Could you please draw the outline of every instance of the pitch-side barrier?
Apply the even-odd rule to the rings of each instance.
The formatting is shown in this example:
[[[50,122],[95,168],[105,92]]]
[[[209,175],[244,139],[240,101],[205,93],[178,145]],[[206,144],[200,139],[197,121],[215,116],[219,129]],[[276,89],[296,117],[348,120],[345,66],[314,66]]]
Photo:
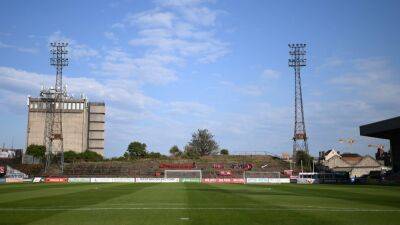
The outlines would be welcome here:
[[[65,177],[36,177],[32,179],[12,178],[0,178],[0,183],[24,183],[22,182],[39,183],[43,182],[46,183],[204,183],[237,184],[270,184],[287,183],[291,183],[289,178],[228,178],[167,178],[132,178],[128,177],[112,178],[103,178],[94,177],[90,178],[74,177],[67,178]]]

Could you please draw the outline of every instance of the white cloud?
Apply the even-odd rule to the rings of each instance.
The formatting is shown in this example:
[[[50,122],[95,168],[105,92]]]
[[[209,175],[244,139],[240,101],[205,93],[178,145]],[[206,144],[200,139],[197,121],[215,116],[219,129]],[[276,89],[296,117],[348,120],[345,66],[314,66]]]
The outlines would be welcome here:
[[[400,102],[397,100],[400,95],[400,79],[390,68],[389,64],[386,60],[377,58],[369,58],[367,59],[359,59],[351,61],[351,71],[331,79],[330,83],[347,92],[351,92],[352,99],[359,99],[381,109],[382,107],[391,108],[395,106],[400,107]]]
[[[142,83],[160,84],[164,84],[168,83],[177,79],[177,76],[174,70],[168,68],[167,65],[172,63],[179,64],[180,60],[178,58],[168,55],[157,55],[153,54],[146,55],[140,58],[133,58],[127,53],[119,49],[108,50],[105,56],[105,60],[101,64],[99,73],[108,74],[106,75],[121,77],[125,79],[130,78]]]
[[[175,18],[174,14],[170,12],[164,12],[157,10],[149,10],[151,11],[147,11],[136,14],[130,14],[125,18],[125,22],[132,26],[138,25],[137,26],[152,28],[150,27],[161,27],[172,28],[173,22]]]
[[[262,95],[264,91],[264,87],[257,85],[252,84],[242,85],[238,85],[232,82],[228,81],[221,81],[220,84],[226,87],[230,90],[237,92],[241,94],[253,96],[258,96]]]
[[[281,76],[280,72],[276,71],[277,70],[268,69],[264,69],[262,73],[262,77],[269,79],[277,79]]]
[[[158,101],[143,94],[138,84],[132,81],[117,78],[113,79],[109,79],[102,82],[91,78],[83,77],[72,77],[64,76],[64,84],[68,85],[70,93],[76,93],[74,94],[85,93],[91,98],[98,100],[104,100],[137,108],[145,108],[149,106],[153,106],[158,104]],[[40,89],[40,82],[49,86],[53,84],[55,79],[55,75],[48,75],[29,72],[8,67],[0,67],[0,90],[9,91],[9,94],[32,94],[33,96],[37,95]]]
[[[114,34],[116,33],[110,32],[104,32],[104,36],[108,39],[114,42],[117,42],[118,41],[118,37]]]
[[[176,101],[168,103],[168,111],[175,114],[188,114],[194,116],[203,116],[207,115],[213,111],[214,110],[210,107],[206,105],[196,102],[189,102]]]
[[[229,53],[229,44],[217,39],[211,29],[214,25],[217,15],[216,11],[201,5],[201,2],[186,3],[185,2],[159,2],[159,4],[155,9],[135,14],[131,14],[126,17],[123,23],[125,25],[139,27],[138,33],[138,37],[130,40],[130,45],[137,47],[146,47],[147,51],[173,55],[183,59],[194,59],[201,63],[207,63],[214,62],[218,59]]]
[[[25,53],[37,53],[38,51],[38,49],[34,48],[30,48],[18,46],[14,45],[6,44],[0,41],[0,48],[5,48],[14,49],[20,52]]]

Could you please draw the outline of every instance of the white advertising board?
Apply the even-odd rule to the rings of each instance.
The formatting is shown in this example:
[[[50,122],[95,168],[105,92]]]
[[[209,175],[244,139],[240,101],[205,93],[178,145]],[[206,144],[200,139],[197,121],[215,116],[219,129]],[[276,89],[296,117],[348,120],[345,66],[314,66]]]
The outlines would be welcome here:
[[[113,178],[90,178],[90,182],[93,183],[111,183],[113,182]]]
[[[288,178],[247,178],[246,181],[246,183],[250,184],[253,183],[253,184],[258,183],[266,183],[270,184],[279,183],[290,183],[290,179]]]
[[[135,178],[112,178],[113,180],[113,182],[118,183],[133,183],[135,182]]]
[[[246,181],[246,183],[269,183],[269,178],[247,178]]]
[[[71,183],[89,183],[91,182],[91,178],[68,178],[68,182]]]
[[[43,178],[41,177],[34,177],[33,182],[34,183],[38,183],[43,182]]]
[[[179,182],[179,178],[136,178],[136,182],[139,183],[177,183]]]

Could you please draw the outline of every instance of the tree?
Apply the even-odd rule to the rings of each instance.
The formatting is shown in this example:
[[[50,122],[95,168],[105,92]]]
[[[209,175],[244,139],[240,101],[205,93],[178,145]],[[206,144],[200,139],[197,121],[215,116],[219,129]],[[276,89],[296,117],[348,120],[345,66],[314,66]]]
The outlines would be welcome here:
[[[80,153],[79,154],[79,158],[87,162],[92,162],[101,161],[103,160],[103,156],[95,152],[87,150],[87,151]]]
[[[313,160],[314,160],[312,156],[311,156],[305,151],[297,151],[296,156],[296,164],[300,169],[302,165],[303,166],[303,170],[307,171],[311,171],[312,169],[312,164]]]
[[[183,155],[183,153],[179,148],[177,145],[175,145],[171,147],[169,151],[170,154],[175,157],[179,157]]]
[[[147,154],[148,159],[149,158],[156,159],[164,158],[167,156],[160,154],[162,153],[156,152],[151,152]]]
[[[215,137],[206,129],[199,129],[197,132],[192,134],[192,138],[190,142],[187,144],[200,156],[211,155],[216,154],[219,146],[218,146],[217,142],[213,139]]]
[[[144,143],[140,143],[142,142],[134,141],[136,142],[131,142],[128,147],[125,154],[124,155],[125,157],[134,158],[144,158],[148,154],[146,149],[147,145]]]
[[[42,145],[38,145],[32,144],[27,147],[26,154],[33,156],[39,159],[44,159],[46,151],[46,147]]]
[[[79,159],[79,154],[73,151],[68,151],[64,152],[64,162],[70,163],[75,161]]]
[[[199,153],[196,151],[195,151],[193,147],[189,145],[186,145],[184,148],[183,157],[188,158],[194,159],[199,158]]]
[[[220,152],[221,155],[229,155],[229,151],[226,149],[221,149]]]

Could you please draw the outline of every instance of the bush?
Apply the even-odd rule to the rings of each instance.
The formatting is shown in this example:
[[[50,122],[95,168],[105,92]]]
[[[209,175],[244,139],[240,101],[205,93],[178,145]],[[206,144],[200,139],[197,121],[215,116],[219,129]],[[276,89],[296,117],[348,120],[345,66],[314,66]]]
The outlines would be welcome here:
[[[172,155],[170,156],[179,157],[183,155],[183,153],[179,148],[177,145],[175,145],[171,147],[169,151],[169,153]]]
[[[42,145],[38,145],[32,144],[27,147],[26,154],[27,154],[39,159],[44,159],[46,151],[46,147]]]
[[[136,142],[131,142],[128,147],[124,155],[124,157],[129,158],[144,158],[146,157],[148,153],[146,149],[147,145],[144,143],[140,143],[142,142],[134,141]]]
[[[226,149],[221,149],[220,152],[221,155],[229,155],[229,151]]]
[[[70,163],[75,161],[79,159],[80,158],[80,154],[77,153],[73,151],[68,151],[64,152],[64,162]]]
[[[87,162],[92,162],[101,161],[103,160],[103,156],[95,152],[87,150],[87,151],[80,153],[79,154],[79,158]]]

